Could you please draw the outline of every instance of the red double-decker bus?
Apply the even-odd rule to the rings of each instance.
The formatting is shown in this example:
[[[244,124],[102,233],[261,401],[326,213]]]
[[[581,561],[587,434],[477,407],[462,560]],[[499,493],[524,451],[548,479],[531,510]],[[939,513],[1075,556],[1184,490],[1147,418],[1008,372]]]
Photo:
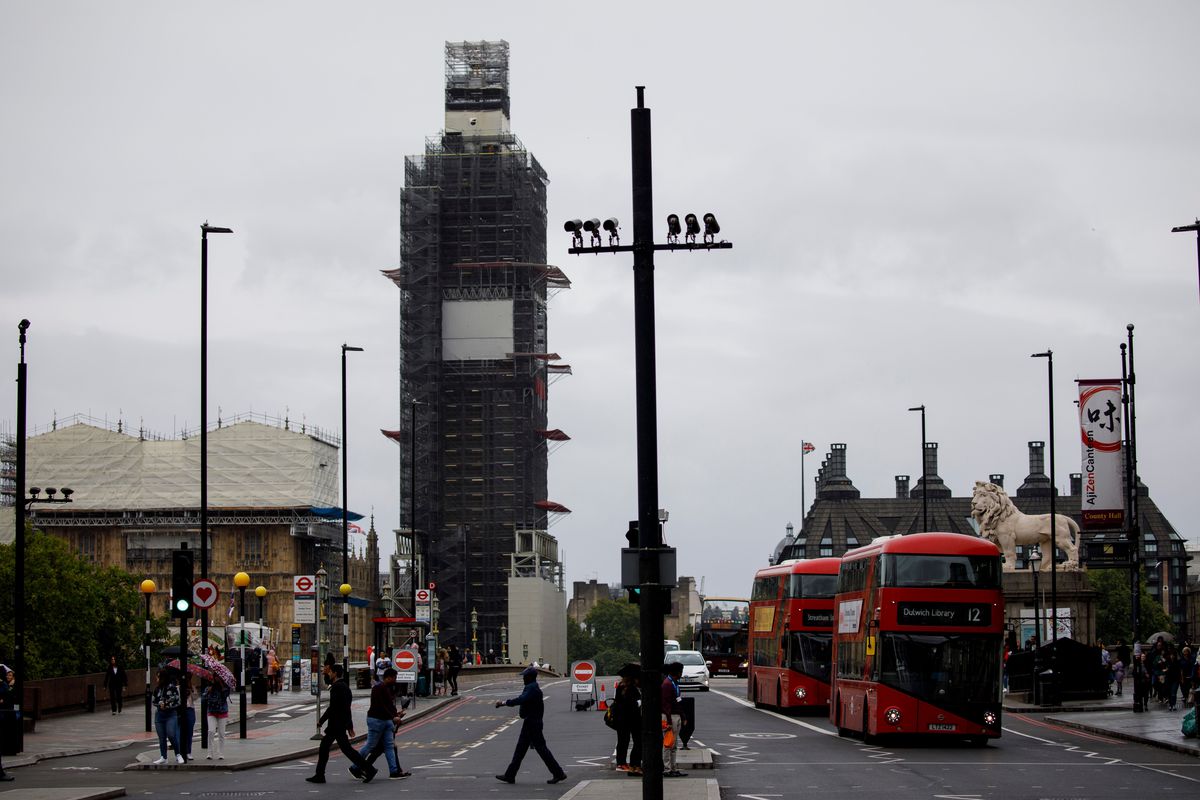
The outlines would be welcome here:
[[[756,574],[750,604],[748,699],[758,706],[769,706],[781,709],[826,709],[829,702],[834,599],[840,562],[837,558],[791,560],[761,570]]]
[[[743,598],[719,597],[706,596],[701,599],[701,620],[695,631],[695,649],[700,651],[709,663],[710,674],[745,677],[747,665],[747,635],[749,619],[749,601]]]
[[[979,746],[1001,735],[1001,688],[1004,600],[1001,585],[1001,555],[996,545],[973,536],[951,533],[924,533],[884,537],[844,554],[835,599],[834,664],[830,718],[841,736],[859,732],[866,739],[889,734],[914,734],[964,737]]]

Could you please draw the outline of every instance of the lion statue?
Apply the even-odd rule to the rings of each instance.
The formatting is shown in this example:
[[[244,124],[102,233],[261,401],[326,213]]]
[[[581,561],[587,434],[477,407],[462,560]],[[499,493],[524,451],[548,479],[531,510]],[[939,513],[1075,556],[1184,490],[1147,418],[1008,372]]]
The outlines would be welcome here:
[[[981,536],[997,545],[1004,554],[1006,571],[1015,571],[1017,562],[1015,546],[1038,544],[1043,553],[1041,572],[1052,570],[1052,561],[1048,547],[1050,536],[1049,514],[1027,515],[1015,507],[1003,488],[991,483],[976,481],[971,504],[972,517],[979,523]],[[1058,564],[1064,570],[1078,570],[1079,528],[1078,524],[1068,516],[1056,513],[1055,544],[1067,557]]]

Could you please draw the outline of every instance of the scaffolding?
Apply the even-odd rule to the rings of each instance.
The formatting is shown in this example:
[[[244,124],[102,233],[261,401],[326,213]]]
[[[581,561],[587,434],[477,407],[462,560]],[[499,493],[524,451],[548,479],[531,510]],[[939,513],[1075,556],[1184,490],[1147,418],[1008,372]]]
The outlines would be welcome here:
[[[548,299],[571,283],[558,267],[546,264],[546,172],[508,129],[508,44],[504,42],[455,42],[446,44],[446,112],[500,111],[505,123],[463,131],[448,129],[426,141],[423,154],[405,159],[405,186],[401,193],[401,264],[383,274],[400,289],[400,430],[386,434],[399,443],[401,528],[397,533],[397,549],[410,554],[414,545],[423,570],[412,576],[399,558],[392,585],[408,588],[435,581],[441,610],[440,628],[449,637],[468,642],[471,609],[477,609],[479,628],[498,631],[507,618],[507,580],[517,531],[546,531],[547,514],[535,504],[547,497],[547,387],[551,379],[570,373],[548,360]],[[511,351],[472,356],[447,351],[442,340],[445,303],[511,302]]]

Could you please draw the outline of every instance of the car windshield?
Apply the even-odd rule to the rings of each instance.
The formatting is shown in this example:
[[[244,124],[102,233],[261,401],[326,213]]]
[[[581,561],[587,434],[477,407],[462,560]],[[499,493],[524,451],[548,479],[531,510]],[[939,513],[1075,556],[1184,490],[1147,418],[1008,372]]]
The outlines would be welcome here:
[[[679,662],[686,666],[703,666],[705,663],[703,656],[698,653],[681,653],[678,652],[669,654],[665,658],[665,663]]]

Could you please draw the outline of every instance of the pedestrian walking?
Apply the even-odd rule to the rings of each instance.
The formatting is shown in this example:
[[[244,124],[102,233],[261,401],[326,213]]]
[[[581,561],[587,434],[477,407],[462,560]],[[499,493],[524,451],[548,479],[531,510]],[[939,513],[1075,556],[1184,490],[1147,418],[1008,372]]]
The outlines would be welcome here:
[[[268,649],[266,657],[267,665],[267,683],[269,691],[273,693],[278,691],[277,683],[280,664],[275,649],[272,647]]]
[[[676,758],[682,720],[679,699],[680,693],[678,682],[682,676],[683,668],[682,662],[674,661],[665,666],[666,675],[661,685],[661,700],[662,714],[665,722],[662,752],[664,777],[683,777],[687,774],[678,770]]]
[[[128,682],[126,672],[117,662],[116,655],[110,656],[110,662],[105,674],[103,685],[109,695],[112,714],[116,715],[122,712],[123,700],[123,695]]]
[[[207,715],[209,736],[207,759],[223,759],[227,720],[229,715],[229,707],[228,703],[230,691],[223,681],[215,677],[212,681],[207,681],[203,689],[203,697]]]
[[[0,710],[6,713],[10,713],[15,705],[15,694],[9,683],[8,676],[11,672],[7,665],[0,664]],[[13,776],[7,774],[3,767],[2,760],[0,758],[0,781],[5,782],[10,782],[14,780]]]
[[[378,770],[366,762],[352,746],[349,739],[354,736],[352,713],[352,693],[341,664],[326,662],[323,673],[329,686],[329,704],[317,723],[327,725],[320,743],[316,773],[304,780],[311,783],[326,783],[325,772],[333,742],[337,743],[341,752],[361,770],[363,783],[369,783],[375,776]]]
[[[1151,676],[1145,653],[1141,652],[1134,656],[1132,667],[1134,694],[1134,712],[1148,711],[1148,703],[1151,686]]]
[[[1115,684],[1115,696],[1123,696],[1123,684],[1126,673],[1126,666],[1118,656],[1112,665],[1113,680]]]
[[[462,668],[463,658],[462,654],[456,644],[451,644],[448,650],[447,680],[449,685],[451,696],[457,696],[458,692],[458,676]]]
[[[1181,680],[1181,666],[1177,655],[1172,651],[1167,654],[1163,669],[1164,685],[1164,692],[1169,711],[1176,711],[1176,696]]]
[[[385,756],[389,769],[389,779],[398,779],[410,777],[412,773],[404,770],[400,767],[395,749],[394,734],[402,721],[403,711],[397,709],[394,699],[397,671],[389,666],[384,672],[382,681],[374,686],[371,691],[371,700],[367,716],[368,734],[366,743],[359,752],[369,766],[382,754]],[[359,767],[353,765],[349,771],[357,778],[361,778],[363,773]]]
[[[640,665],[628,663],[618,673],[620,678],[611,707],[617,733],[616,754],[616,769],[634,775],[642,775],[641,760],[642,751],[640,703],[641,693],[638,684]]]
[[[180,749],[178,736],[179,726],[179,710],[181,699],[176,671],[169,669],[160,669],[157,675],[156,684],[152,697],[152,703],[155,709],[155,727],[158,738],[160,756],[153,764],[158,765],[168,764],[168,742],[176,753],[176,761],[181,764],[184,760]]]
[[[525,685],[519,696],[505,701],[497,701],[494,707],[514,706],[518,707],[522,725],[512,760],[504,773],[494,777],[505,783],[513,784],[522,761],[529,748],[533,747],[551,773],[551,777],[546,783],[556,784],[568,778],[554,757],[546,742],[543,730],[544,708],[543,694],[537,682],[537,669],[528,666],[521,674]]]

